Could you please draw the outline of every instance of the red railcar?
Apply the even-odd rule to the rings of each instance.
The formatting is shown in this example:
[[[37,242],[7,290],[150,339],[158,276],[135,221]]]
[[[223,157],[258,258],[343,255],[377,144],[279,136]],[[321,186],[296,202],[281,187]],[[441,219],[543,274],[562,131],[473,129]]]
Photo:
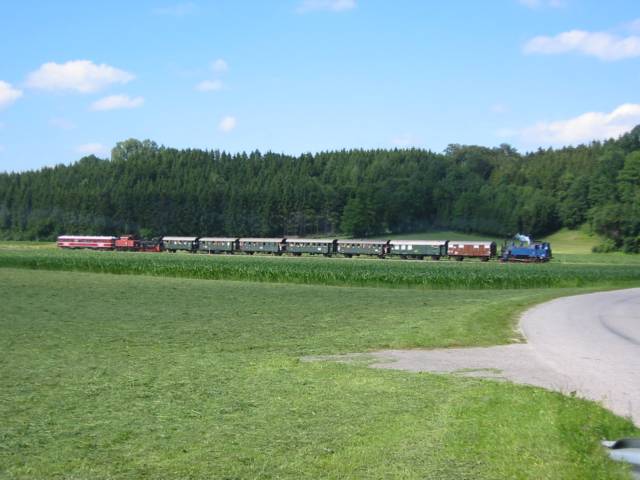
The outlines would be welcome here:
[[[126,236],[120,236],[115,242],[115,248],[118,250],[132,251],[136,251],[140,249],[140,241],[130,234]]]
[[[115,249],[117,237],[111,236],[84,236],[64,235],[57,238],[57,246],[63,248],[84,248],[102,250],[111,250]]]

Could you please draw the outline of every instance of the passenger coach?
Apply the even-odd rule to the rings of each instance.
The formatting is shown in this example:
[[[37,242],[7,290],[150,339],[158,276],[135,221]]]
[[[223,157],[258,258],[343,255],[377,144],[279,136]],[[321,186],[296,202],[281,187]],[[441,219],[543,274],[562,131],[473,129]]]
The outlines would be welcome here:
[[[389,254],[392,256],[400,256],[400,258],[408,258],[423,259],[428,256],[434,260],[438,260],[442,257],[447,255],[447,241],[411,240],[391,240],[389,243]]]
[[[337,241],[336,239],[315,239],[296,238],[292,239],[287,239],[286,243],[287,245],[287,252],[292,254],[295,256],[299,256],[305,253],[313,255],[316,254],[321,254],[324,256],[330,256],[335,253]]]

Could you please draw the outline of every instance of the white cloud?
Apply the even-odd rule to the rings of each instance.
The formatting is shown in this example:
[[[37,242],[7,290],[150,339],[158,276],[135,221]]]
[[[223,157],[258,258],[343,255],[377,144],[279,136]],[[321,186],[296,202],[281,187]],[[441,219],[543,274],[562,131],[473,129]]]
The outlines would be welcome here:
[[[160,7],[153,9],[153,13],[157,15],[162,15],[180,17],[188,15],[194,13],[196,10],[196,4],[192,2],[181,3]]]
[[[195,88],[199,91],[203,92],[218,91],[223,88],[223,83],[218,80],[204,80],[197,84]]]
[[[211,68],[214,72],[218,73],[222,73],[227,71],[229,67],[228,68],[228,63],[223,59],[218,59],[211,63]]]
[[[59,117],[54,117],[49,120],[49,125],[64,130],[70,130],[75,128],[76,126],[75,124],[67,119]]]
[[[0,108],[6,107],[10,105],[22,96],[22,91],[11,86],[13,85],[3,81],[0,81]]]
[[[218,126],[219,130],[224,133],[228,133],[235,129],[237,125],[237,120],[235,117],[231,116],[225,116],[220,122]]]
[[[627,103],[619,106],[611,112],[588,112],[566,120],[547,122],[541,122],[514,133],[529,145],[550,145],[555,146],[585,143],[595,140],[601,140],[618,137],[640,123],[640,104]]]
[[[567,4],[564,0],[517,0],[520,4],[529,8],[533,9],[545,7],[558,8],[563,7]]]
[[[356,8],[356,0],[303,0],[299,5],[297,9],[298,13],[305,13],[313,11],[321,11],[340,12],[350,10]]]
[[[131,98],[127,95],[120,94],[116,95],[112,95],[99,99],[91,104],[91,110],[98,111],[103,111],[119,109],[128,109],[140,107],[144,102],[144,98],[140,96]]]
[[[391,142],[394,146],[402,148],[407,148],[419,146],[424,143],[421,138],[411,133],[403,133],[392,138]]]
[[[525,54],[552,54],[575,53],[596,57],[602,60],[611,61],[640,56],[640,36],[631,35],[623,37],[603,32],[591,32],[580,30],[573,30],[553,36],[538,36],[531,39],[525,44],[523,49]]]
[[[88,60],[75,60],[61,64],[50,62],[41,65],[39,69],[29,74],[26,83],[29,87],[52,91],[61,90],[69,90],[84,93],[90,93],[98,91],[112,84],[124,84],[135,78],[132,74],[105,64],[97,65]]]
[[[103,145],[99,143],[86,143],[88,144],[83,144],[76,147],[75,150],[78,153],[84,155],[101,155],[105,156],[109,153],[109,149]]]

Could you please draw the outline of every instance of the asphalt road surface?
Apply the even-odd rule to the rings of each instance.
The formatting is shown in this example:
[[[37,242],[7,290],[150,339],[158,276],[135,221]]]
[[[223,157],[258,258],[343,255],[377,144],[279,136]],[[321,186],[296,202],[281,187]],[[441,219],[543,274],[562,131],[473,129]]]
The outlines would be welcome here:
[[[534,385],[598,401],[618,415],[629,417],[640,427],[640,288],[560,298],[532,308],[522,316],[520,327],[528,343],[484,348],[468,348],[429,350],[388,350],[374,353],[375,367],[416,371],[447,372],[463,375],[508,380],[518,383]]]
[[[540,305],[526,312],[521,321],[522,331],[538,357],[555,371],[570,378],[578,394],[583,397],[601,401],[615,413],[625,416],[631,416],[636,424],[640,424],[640,289],[630,289],[563,298]]]

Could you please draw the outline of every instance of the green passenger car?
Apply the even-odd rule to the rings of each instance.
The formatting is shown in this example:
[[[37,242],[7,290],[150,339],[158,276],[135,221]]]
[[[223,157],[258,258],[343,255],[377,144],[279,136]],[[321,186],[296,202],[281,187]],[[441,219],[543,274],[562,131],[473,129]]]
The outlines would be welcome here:
[[[239,250],[248,254],[261,253],[270,253],[280,255],[286,251],[286,238],[240,238],[238,242]]]
[[[413,258],[422,259],[428,256],[435,260],[447,255],[447,241],[410,240],[391,240],[389,243],[389,254],[395,256],[399,256],[402,258]]]
[[[224,237],[204,237],[199,239],[199,251],[209,253],[233,253],[238,250],[238,238]]]
[[[350,240],[338,240],[336,251],[341,254],[349,258],[353,256],[368,255],[383,257],[388,253],[388,245],[389,241],[377,240],[364,240],[352,239]]]
[[[164,249],[170,252],[183,251],[187,251],[192,252],[198,249],[198,237],[163,237],[162,240],[164,247]]]
[[[304,254],[302,253],[313,254],[320,254],[326,256],[330,256],[335,253],[335,246],[338,240],[332,239],[311,239],[295,238],[293,239],[287,239],[286,244],[287,248],[287,252],[297,256]]]

